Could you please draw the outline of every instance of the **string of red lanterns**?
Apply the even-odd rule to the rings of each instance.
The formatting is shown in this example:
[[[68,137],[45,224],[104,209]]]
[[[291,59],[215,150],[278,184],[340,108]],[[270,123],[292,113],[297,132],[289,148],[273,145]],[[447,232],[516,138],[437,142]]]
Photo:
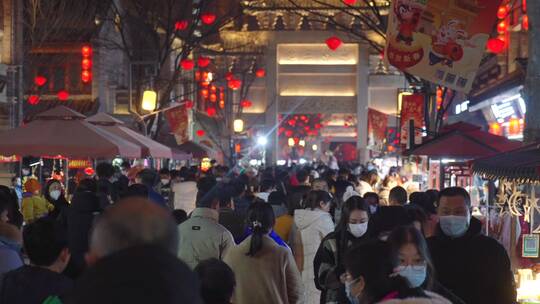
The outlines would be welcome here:
[[[92,81],[92,77],[91,69],[92,65],[92,50],[91,46],[87,45],[83,45],[81,49],[82,60],[81,61],[81,81],[86,84]]]

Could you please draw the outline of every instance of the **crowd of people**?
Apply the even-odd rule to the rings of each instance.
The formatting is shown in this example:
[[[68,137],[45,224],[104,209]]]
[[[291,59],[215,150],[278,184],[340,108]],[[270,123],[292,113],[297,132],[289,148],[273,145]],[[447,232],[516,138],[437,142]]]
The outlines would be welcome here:
[[[366,170],[357,176],[347,169],[336,171],[324,166],[269,167],[261,169],[249,168],[239,171],[217,165],[204,172],[195,167],[177,170],[140,168],[136,172],[127,164],[117,169],[107,162],[96,166],[96,176],[79,180],[72,194],[66,192],[61,182],[52,178],[43,185],[31,177],[24,182],[22,195],[15,189],[0,185],[0,304],[37,303],[182,303],[227,304],[362,303],[511,304],[516,302],[515,286],[509,258],[503,246],[481,233],[481,222],[471,215],[471,200],[466,190],[457,187],[409,193],[403,188],[398,173],[392,172],[380,183],[377,171]]]

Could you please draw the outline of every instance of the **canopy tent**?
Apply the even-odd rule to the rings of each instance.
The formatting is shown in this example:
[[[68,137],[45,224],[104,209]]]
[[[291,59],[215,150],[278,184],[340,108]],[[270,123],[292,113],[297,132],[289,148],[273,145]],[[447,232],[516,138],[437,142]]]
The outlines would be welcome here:
[[[472,161],[472,168],[473,172],[483,175],[490,179],[502,179],[524,183],[540,183],[540,143],[534,143],[515,150],[504,152],[488,157],[480,158]]]
[[[494,135],[488,132],[481,130],[481,127],[471,124],[463,122],[459,122],[445,127],[438,136],[419,145],[406,153],[408,155],[425,155],[434,158],[450,158],[471,159],[493,155],[498,153],[515,149],[521,146],[520,142],[509,140],[505,137]]]
[[[86,119],[89,122],[104,130],[114,134],[140,147],[141,149],[141,153],[140,157],[167,158],[173,158],[173,154],[170,148],[147,137],[140,134],[125,126],[123,122],[105,113],[99,113]]]
[[[126,157],[138,158],[141,154],[140,147],[116,135],[95,126],[85,121],[85,116],[64,106],[59,106],[35,116],[34,120],[22,126],[0,133],[0,155],[8,156],[13,155],[49,157],[85,158]]]

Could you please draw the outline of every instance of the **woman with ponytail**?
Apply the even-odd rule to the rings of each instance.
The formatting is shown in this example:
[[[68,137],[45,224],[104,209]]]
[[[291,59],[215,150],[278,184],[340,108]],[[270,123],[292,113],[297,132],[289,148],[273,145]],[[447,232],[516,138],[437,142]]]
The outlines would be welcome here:
[[[249,207],[247,215],[247,225],[253,233],[236,247],[229,250],[224,260],[233,270],[236,276],[237,284],[233,300],[234,304],[290,304],[301,303],[303,294],[302,281],[293,257],[288,248],[280,246],[268,236],[275,222],[275,217],[271,205],[263,202],[255,202]]]

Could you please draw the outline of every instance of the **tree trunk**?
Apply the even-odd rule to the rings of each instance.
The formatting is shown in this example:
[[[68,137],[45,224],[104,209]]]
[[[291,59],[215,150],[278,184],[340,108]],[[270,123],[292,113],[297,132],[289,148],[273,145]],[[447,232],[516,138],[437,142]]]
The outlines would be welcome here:
[[[540,55],[540,1],[536,0],[527,0],[527,11],[529,19],[528,59],[526,80],[525,82],[524,99],[526,103],[527,111],[525,118],[524,143],[530,143],[540,140]]]

